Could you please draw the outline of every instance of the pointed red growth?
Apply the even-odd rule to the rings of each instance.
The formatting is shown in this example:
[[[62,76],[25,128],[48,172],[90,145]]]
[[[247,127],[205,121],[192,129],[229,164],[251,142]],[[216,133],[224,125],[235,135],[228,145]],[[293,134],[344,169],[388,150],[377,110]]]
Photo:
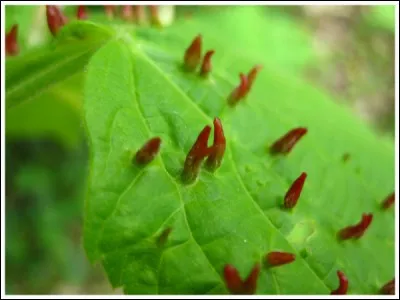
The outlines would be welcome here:
[[[233,294],[250,295],[255,294],[257,286],[257,282],[260,271],[260,264],[256,263],[252,270],[244,282],[241,280],[239,273],[236,268],[231,265],[225,265],[224,270],[224,277],[226,286],[232,295]]]
[[[197,67],[200,62],[201,58],[202,39],[202,35],[200,34],[195,37],[195,38],[185,52],[184,59],[184,65],[187,71],[194,71]]]
[[[296,205],[302,191],[307,175],[305,172],[302,172],[300,176],[294,181],[289,189],[286,194],[284,200],[284,207],[290,209],[294,207]]]
[[[211,63],[211,59],[212,55],[216,52],[213,50],[208,50],[204,56],[200,72],[201,77],[202,76],[207,76],[211,70],[212,66]]]
[[[187,156],[184,164],[184,168],[182,174],[182,178],[184,182],[189,183],[193,182],[197,177],[200,170],[201,164],[205,157],[206,157],[212,152],[213,148],[208,146],[208,139],[211,131],[211,127],[207,124],[200,133],[195,143],[194,143]]]
[[[367,214],[363,213],[361,221],[358,224],[350,226],[344,228],[338,232],[338,238],[342,240],[345,240],[353,238],[357,239],[363,236],[366,230],[367,230],[371,223],[373,219],[373,215],[371,214]]]
[[[300,127],[291,130],[286,134],[279,139],[271,146],[270,151],[273,154],[281,154],[285,155],[289,153],[300,139],[308,132],[307,128]]]
[[[88,16],[87,15],[86,7],[82,5],[80,5],[79,7],[78,5],[77,12],[77,19],[81,20],[86,19],[87,19]]]
[[[18,36],[18,24],[14,24],[6,35],[6,56],[13,56],[18,54],[19,52],[19,48],[17,36]]]
[[[394,191],[393,193],[387,196],[382,203],[382,208],[384,209],[388,209],[394,204],[395,196]]]
[[[105,12],[108,18],[113,18],[115,9],[115,6],[113,5],[106,5],[104,6]]]
[[[395,293],[395,280],[394,278],[388,282],[384,285],[382,287],[380,290],[380,293],[386,295],[394,295]]]
[[[142,165],[147,164],[152,161],[159,151],[161,143],[161,139],[158,137],[154,137],[145,143],[137,152],[135,156],[136,161],[137,163]]]
[[[269,252],[266,256],[265,258],[268,265],[272,267],[277,266],[279,266],[293,262],[295,259],[295,255],[291,253],[283,252]]]
[[[245,97],[246,94],[248,89],[248,78],[242,73],[239,74],[240,78],[240,83],[232,92],[228,98],[228,103],[230,106],[234,106],[236,104]]]
[[[255,80],[258,73],[264,67],[261,65],[255,65],[250,71],[247,76],[248,80],[248,84],[247,93],[249,92]]]
[[[134,13],[133,6],[131,5],[124,5],[122,6],[121,15],[122,19],[126,20],[127,21],[133,21],[134,19]]]
[[[47,22],[49,29],[53,36],[56,36],[58,32],[68,21],[66,17],[57,6],[50,5],[46,5],[46,12]]]
[[[157,243],[160,246],[166,245],[164,244],[166,243],[169,236],[172,230],[172,228],[168,227],[170,228],[167,228],[162,232],[158,238]]]
[[[223,128],[220,119],[216,117],[215,119],[214,117],[214,142],[212,148],[212,152],[208,157],[206,163],[207,166],[209,170],[213,172],[218,168],[220,167],[226,147],[226,140],[224,134]]]
[[[339,287],[331,292],[331,295],[342,295],[347,294],[348,286],[348,280],[345,274],[341,271],[337,271],[337,275],[339,279]]]

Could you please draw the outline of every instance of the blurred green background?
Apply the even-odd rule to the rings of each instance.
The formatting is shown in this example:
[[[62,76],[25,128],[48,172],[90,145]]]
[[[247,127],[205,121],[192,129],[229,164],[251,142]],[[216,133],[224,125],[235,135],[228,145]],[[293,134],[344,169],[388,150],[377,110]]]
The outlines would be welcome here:
[[[82,223],[88,153],[80,111],[82,98],[82,75],[78,74],[59,84],[32,100],[6,111],[6,294],[100,294],[121,293],[120,289],[112,290],[100,266],[91,266],[88,262],[81,244]],[[349,106],[357,116],[366,121],[380,135],[394,136],[394,56],[395,6],[260,6],[268,25],[259,31],[268,58],[275,67],[288,72],[296,71],[313,85],[323,88],[339,102]],[[6,33],[15,22],[19,24],[19,41],[22,55],[30,49],[51,41],[51,36],[47,27],[44,6],[6,6]],[[175,18],[186,17],[201,10],[229,10],[229,7],[175,7]],[[74,15],[77,7],[65,7],[65,12]],[[91,11],[104,9],[101,7],[90,7]],[[242,24],[244,32],[246,24]]]

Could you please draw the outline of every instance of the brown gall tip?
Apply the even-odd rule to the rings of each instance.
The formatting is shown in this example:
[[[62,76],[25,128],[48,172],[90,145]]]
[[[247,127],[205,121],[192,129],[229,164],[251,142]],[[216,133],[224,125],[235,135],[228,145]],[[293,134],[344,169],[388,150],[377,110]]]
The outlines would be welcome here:
[[[339,279],[339,287],[331,292],[331,295],[342,295],[347,294],[348,286],[348,280],[345,274],[341,271],[337,271],[337,275]]]
[[[388,209],[393,206],[395,198],[395,194],[394,192],[392,193],[386,197],[382,203],[382,206],[381,204],[382,209]]]
[[[166,244],[168,237],[169,237],[172,230],[172,229],[173,228],[169,227],[165,229],[164,229],[162,233],[159,236],[157,240],[157,245],[160,247],[164,246]]]
[[[186,157],[182,174],[182,179],[184,183],[190,183],[194,181],[197,177],[199,173],[201,165],[205,157],[212,153],[213,149],[212,147],[208,147],[208,139],[211,131],[211,127],[207,124],[200,133],[197,139],[190,150]]]
[[[284,200],[284,207],[287,209],[292,209],[297,203],[302,191],[304,184],[305,181],[307,177],[307,173],[303,172],[302,172],[300,176],[294,181],[285,195]]]
[[[252,86],[253,85],[258,73],[262,70],[263,66],[260,64],[256,65],[249,71],[249,72],[247,76],[248,80],[247,94],[249,92]]]
[[[18,36],[18,24],[14,24],[6,35],[6,56],[14,56],[18,54],[19,53]]]
[[[57,6],[50,5],[46,5],[46,12],[47,24],[49,29],[53,36],[56,36],[60,29],[66,24],[67,24],[68,20],[67,18]]]
[[[225,265],[224,270],[224,278],[226,287],[231,294],[244,295],[250,295],[255,294],[257,287],[257,283],[260,271],[260,264],[256,263],[252,269],[246,280],[243,281],[240,277],[239,273],[235,267],[229,264]]]
[[[394,295],[395,293],[395,280],[394,278],[382,286],[380,290],[380,294],[387,295]]]
[[[308,129],[303,127],[299,127],[294,129],[293,129],[280,138],[275,142],[274,142],[270,148],[270,153],[274,155],[277,154],[281,154],[286,155],[291,152],[294,147],[300,140],[308,131]]]
[[[248,80],[247,76],[242,73],[239,74],[240,79],[240,83],[239,84],[231,93],[228,98],[228,105],[232,107],[234,106],[240,101],[244,99],[247,93],[248,89]]]
[[[370,212],[369,214],[363,213],[362,216],[361,221],[355,225],[353,225],[346,227],[339,231],[337,235],[339,240],[358,239],[364,235],[366,231],[369,227],[373,219],[373,216]]]
[[[136,152],[135,159],[136,163],[140,165],[145,165],[151,162],[159,152],[161,143],[161,139],[159,137],[155,137],[153,138],[152,138],[148,141]]]
[[[214,126],[214,141],[212,147],[212,151],[208,157],[206,163],[206,165],[209,171],[213,172],[221,166],[219,165],[221,165],[226,148],[226,140],[225,138],[222,124],[219,118],[215,117],[213,122]]]
[[[270,252],[265,256],[265,260],[268,267],[274,267],[283,265],[288,264],[294,262],[296,257],[295,254],[290,253],[286,252],[272,251],[274,252]]]
[[[87,19],[88,17],[86,9],[86,7],[82,5],[79,5],[77,9],[77,19],[82,20]]]
[[[187,71],[194,71],[197,67],[199,64],[201,60],[202,36],[201,34],[198,34],[193,40],[188,48],[186,49],[184,57],[184,66]]]
[[[214,50],[208,50],[204,56],[203,61],[201,67],[200,74],[202,77],[206,77],[210,72],[212,68],[211,59],[211,58],[215,52]]]

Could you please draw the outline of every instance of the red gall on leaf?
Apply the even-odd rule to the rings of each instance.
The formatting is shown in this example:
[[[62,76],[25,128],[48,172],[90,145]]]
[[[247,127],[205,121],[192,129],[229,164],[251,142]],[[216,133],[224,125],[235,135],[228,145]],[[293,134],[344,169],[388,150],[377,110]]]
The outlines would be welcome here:
[[[371,223],[373,219],[373,215],[371,214],[367,214],[363,213],[361,221],[358,224],[350,226],[344,228],[338,232],[338,238],[341,240],[345,240],[353,238],[357,239],[363,236],[366,230],[367,230]]]
[[[293,148],[299,141],[308,131],[307,128],[300,127],[291,130],[286,134],[276,141],[270,148],[270,153],[273,154],[281,154],[286,155],[291,152]]]
[[[211,63],[211,59],[212,55],[216,52],[213,50],[208,50],[204,56],[203,61],[201,66],[200,75],[204,77],[208,75],[211,70],[212,67]]]
[[[18,34],[18,24],[14,24],[6,35],[6,56],[14,56],[18,54],[19,52],[19,47],[17,38]]]
[[[305,172],[302,172],[300,176],[294,181],[284,197],[284,207],[289,209],[293,208],[296,205],[302,191],[307,175]]]
[[[157,244],[158,246],[162,246],[166,243],[169,236],[172,230],[172,228],[168,227],[170,228],[166,228],[160,235],[157,240]]]
[[[382,208],[384,209],[388,209],[394,204],[395,196],[394,191],[393,193],[387,196],[382,203]]]
[[[123,7],[122,5],[121,15],[122,19],[126,20],[127,21],[133,21],[134,19],[134,13],[133,6],[131,5],[124,5]]]
[[[205,157],[206,157],[211,153],[213,149],[207,145],[209,136],[211,131],[211,127],[207,124],[200,133],[196,141],[193,145],[188,154],[185,161],[184,166],[182,173],[182,178],[185,183],[190,183],[194,181],[197,177],[199,173],[201,165]]]
[[[208,157],[206,163],[206,165],[210,171],[214,172],[216,169],[220,167],[225,152],[226,146],[226,140],[225,138],[223,129],[222,124],[219,118],[214,118],[214,142],[212,147],[212,151]]]
[[[244,98],[247,92],[248,88],[248,80],[246,76],[242,73],[239,74],[240,77],[240,81],[239,85],[235,88],[229,96],[228,99],[228,103],[230,106],[234,106],[235,105],[241,100]]]
[[[380,290],[380,294],[389,295],[394,295],[395,293],[395,280],[394,278],[382,286]]]
[[[79,7],[78,5],[77,12],[77,19],[82,20],[87,19],[88,16],[87,15],[86,7],[82,5],[80,5]]]
[[[224,270],[224,275],[225,283],[227,288],[231,294],[246,295],[250,295],[255,294],[257,287],[257,281],[259,276],[260,270],[260,264],[257,262],[244,282],[241,280],[239,273],[235,267],[231,265],[225,265]]]
[[[347,162],[350,158],[350,154],[348,153],[344,153],[342,157],[343,162]]]
[[[255,65],[250,71],[247,76],[248,82],[247,93],[249,92],[252,86],[253,85],[257,75],[259,71],[261,71],[263,67],[262,65]]]
[[[147,164],[152,161],[159,151],[161,143],[161,139],[158,137],[154,137],[145,143],[137,152],[135,156],[135,159],[138,164],[142,165]]]
[[[185,52],[184,59],[184,65],[187,71],[194,71],[197,67],[200,62],[201,58],[202,39],[202,35],[200,34],[195,37],[195,38]]]
[[[265,259],[268,266],[272,267],[279,266],[293,262],[295,259],[295,255],[291,253],[283,252],[270,252],[266,255]]]
[[[46,5],[46,14],[48,27],[53,36],[56,36],[59,31],[68,21],[66,17],[57,6],[50,5]]]
[[[344,273],[341,271],[337,271],[337,275],[339,279],[339,287],[331,292],[331,295],[342,295],[347,294],[348,286],[348,280]]]
[[[110,19],[113,18],[115,10],[115,7],[117,6],[111,5],[105,5],[104,7],[106,16]]]

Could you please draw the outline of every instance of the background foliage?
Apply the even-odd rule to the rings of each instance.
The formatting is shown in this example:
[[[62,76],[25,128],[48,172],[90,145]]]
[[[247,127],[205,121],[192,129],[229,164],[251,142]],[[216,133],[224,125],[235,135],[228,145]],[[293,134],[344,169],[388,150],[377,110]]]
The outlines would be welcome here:
[[[88,154],[81,116],[82,90],[82,72],[77,74],[37,95],[30,95],[28,89],[24,93],[33,99],[6,110],[6,281],[7,293],[15,294],[52,293],[114,293],[105,278],[101,268],[90,266],[84,253],[81,242],[84,190],[87,171]],[[310,85],[316,85],[334,95],[336,100],[353,109],[355,114],[370,124],[379,134],[393,138],[394,130],[394,7],[389,6],[297,7],[257,7],[257,20],[243,8],[211,7],[176,7],[176,17],[188,17],[192,14],[209,14],[209,25],[218,22],[218,16],[208,12],[218,10],[227,14],[226,21],[215,29],[215,34],[225,46],[229,46],[238,51],[244,47],[257,60],[274,67],[280,72],[308,78]],[[51,43],[51,35],[47,29],[44,6],[6,6],[6,33],[14,23],[19,23],[19,42],[22,55]],[[247,26],[258,22],[264,25],[249,32]],[[65,7],[65,12],[73,17],[76,7]],[[239,37],[235,42],[229,37],[229,31]],[[103,7],[91,7],[89,11],[99,9]],[[23,67],[17,76],[23,76]]]

